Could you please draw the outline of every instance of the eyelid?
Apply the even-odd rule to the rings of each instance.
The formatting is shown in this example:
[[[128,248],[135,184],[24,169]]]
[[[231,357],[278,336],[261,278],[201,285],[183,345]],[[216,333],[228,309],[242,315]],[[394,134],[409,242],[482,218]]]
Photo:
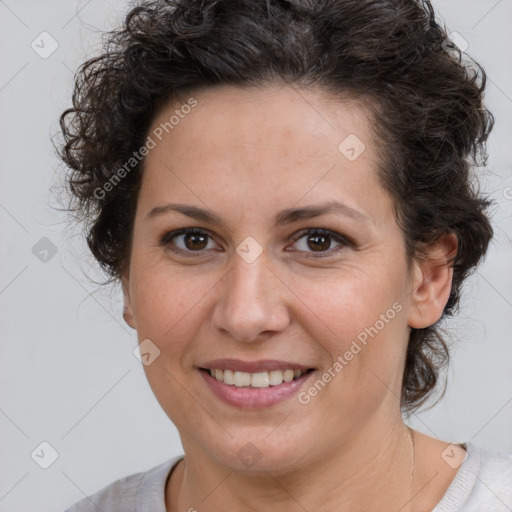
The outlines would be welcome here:
[[[171,244],[171,242],[174,238],[191,233],[198,233],[206,235],[210,240],[216,243],[212,234],[209,230],[203,228],[193,227],[187,227],[166,232],[160,239],[158,245],[165,247],[169,247]],[[197,257],[202,256],[205,252],[204,250],[198,251],[186,251],[180,248],[176,247],[168,250],[170,250],[173,252],[182,254],[185,253],[189,256]]]
[[[292,236],[292,240],[295,241],[307,234],[325,234],[331,236],[332,238],[342,242],[346,244],[355,244],[355,242],[349,237],[330,229],[318,227],[310,227],[308,228],[303,228],[293,235]]]
[[[329,249],[326,251],[314,251],[310,252],[306,251],[307,257],[311,257],[311,255],[317,255],[312,257],[315,258],[329,257],[337,253],[346,247],[355,247],[355,243],[352,239],[337,232],[326,228],[311,227],[309,228],[305,228],[293,235],[292,240],[294,244],[296,242],[305,236],[319,234],[329,236],[333,241],[337,242],[340,246]],[[296,251],[300,253],[305,251]]]

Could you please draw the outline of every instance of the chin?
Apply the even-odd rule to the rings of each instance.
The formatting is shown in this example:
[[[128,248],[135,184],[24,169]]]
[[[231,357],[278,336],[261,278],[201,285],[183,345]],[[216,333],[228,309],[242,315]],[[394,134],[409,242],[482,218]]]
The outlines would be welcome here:
[[[271,430],[267,429],[263,432],[254,432],[255,429],[244,429],[244,432],[239,432],[228,440],[226,444],[220,443],[215,445],[209,453],[212,458],[216,459],[218,463],[224,465],[233,471],[245,473],[288,473],[298,466],[300,461],[304,459],[305,455],[302,451],[306,443],[297,438],[293,443],[285,431],[281,436],[270,434]]]

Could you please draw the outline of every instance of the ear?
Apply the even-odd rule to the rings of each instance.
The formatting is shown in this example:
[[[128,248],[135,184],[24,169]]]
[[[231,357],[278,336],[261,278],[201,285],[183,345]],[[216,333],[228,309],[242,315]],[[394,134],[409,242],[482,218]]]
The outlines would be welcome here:
[[[122,285],[124,305],[123,317],[125,321],[128,325],[134,329],[136,329],[135,317],[129,294],[129,279],[126,275],[121,278]]]
[[[440,319],[450,295],[453,275],[453,268],[451,262],[456,256],[458,245],[457,236],[451,232],[443,235],[438,239],[434,246],[430,248],[423,259],[414,262],[413,282],[411,306],[408,315],[408,326],[418,329],[433,325]]]

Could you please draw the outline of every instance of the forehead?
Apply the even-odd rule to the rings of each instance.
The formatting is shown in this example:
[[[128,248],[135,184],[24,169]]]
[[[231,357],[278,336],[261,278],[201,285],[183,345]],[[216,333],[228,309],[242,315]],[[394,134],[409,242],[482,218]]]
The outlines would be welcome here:
[[[302,199],[334,199],[342,193],[348,203],[353,200],[353,206],[373,189],[374,194],[382,194],[376,176],[378,162],[377,153],[366,110],[354,101],[336,99],[319,90],[306,90],[284,85],[253,89],[244,89],[232,86],[215,87],[167,104],[156,116],[149,132],[155,143],[146,158],[141,196],[150,203],[176,199],[194,202],[208,198],[213,202],[228,198],[234,201],[241,196],[263,209],[270,203],[295,203]]]
[[[371,144],[367,113],[360,103],[353,100],[336,98],[319,89],[307,90],[285,85],[277,85],[260,88],[246,88],[224,85],[203,90],[196,94],[169,103],[161,110],[152,123],[152,130],[160,130],[162,139],[174,139],[175,149],[182,153],[200,145],[215,153],[229,146],[232,151],[238,146],[245,146],[244,152],[252,147],[258,146],[307,157],[327,155],[337,156],[339,143],[349,134],[358,135],[367,145]],[[197,105],[190,109],[187,104],[191,102],[192,97]],[[177,124],[170,126],[168,122],[172,117]]]

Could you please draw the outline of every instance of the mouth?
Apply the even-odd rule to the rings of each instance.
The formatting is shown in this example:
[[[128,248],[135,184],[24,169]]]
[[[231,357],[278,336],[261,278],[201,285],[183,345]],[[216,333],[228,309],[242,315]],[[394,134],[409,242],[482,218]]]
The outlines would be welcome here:
[[[220,382],[230,386],[254,388],[267,388],[271,386],[277,386],[297,380],[303,375],[315,370],[311,369],[304,370],[296,369],[274,370],[253,373],[240,371],[235,371],[228,369],[213,369],[201,368],[199,369],[210,374],[210,376]]]
[[[208,387],[218,399],[227,404],[238,408],[250,410],[259,410],[280,403],[296,394],[317,369],[301,365],[276,361],[242,362],[243,361],[225,359],[213,361],[197,367],[204,381]]]

